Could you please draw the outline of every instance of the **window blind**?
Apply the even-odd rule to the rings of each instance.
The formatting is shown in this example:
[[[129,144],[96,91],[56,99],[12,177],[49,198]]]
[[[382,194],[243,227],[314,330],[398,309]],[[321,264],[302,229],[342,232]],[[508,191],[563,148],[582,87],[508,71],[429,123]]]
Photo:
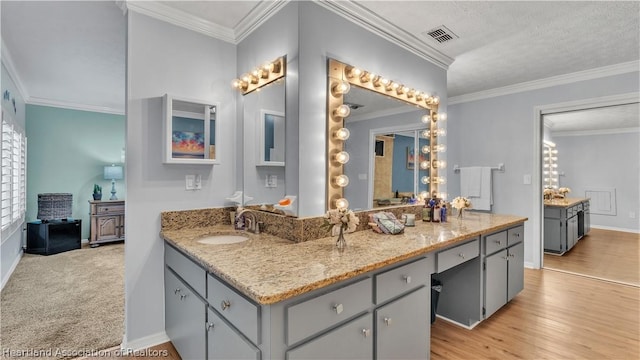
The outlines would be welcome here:
[[[1,225],[2,230],[8,229],[11,225],[23,221],[26,210],[26,138],[21,129],[13,124],[4,111],[2,111],[1,154],[2,168],[0,174],[1,182],[0,203]]]

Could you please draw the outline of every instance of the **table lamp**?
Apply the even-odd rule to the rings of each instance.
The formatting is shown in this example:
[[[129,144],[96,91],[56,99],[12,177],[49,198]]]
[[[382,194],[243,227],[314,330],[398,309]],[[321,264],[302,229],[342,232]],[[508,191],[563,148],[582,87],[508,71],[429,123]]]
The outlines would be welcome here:
[[[104,180],[111,180],[112,187],[110,200],[117,200],[115,186],[115,180],[119,180],[123,179],[123,166],[109,165],[104,167]]]

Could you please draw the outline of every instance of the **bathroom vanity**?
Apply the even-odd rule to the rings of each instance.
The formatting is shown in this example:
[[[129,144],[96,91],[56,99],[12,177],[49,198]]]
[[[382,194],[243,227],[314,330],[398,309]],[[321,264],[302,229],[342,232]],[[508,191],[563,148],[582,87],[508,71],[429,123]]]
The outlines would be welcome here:
[[[356,359],[429,358],[431,277],[438,278],[443,284],[438,310],[440,316],[469,328],[485,319],[515,296],[523,287],[524,217],[472,213],[464,219],[443,223],[420,223],[398,235],[380,235],[368,230],[347,234],[347,249],[339,252],[332,237],[296,243],[268,234],[242,234],[249,239],[240,243],[225,245],[205,245],[197,240],[210,235],[230,233],[229,226],[191,227],[187,229],[163,230],[161,235],[165,242],[165,326],[167,334],[183,359],[266,359],[351,358]]]
[[[590,198],[567,198],[561,199],[544,200],[544,252],[561,255],[568,251],[585,235],[590,231]]]

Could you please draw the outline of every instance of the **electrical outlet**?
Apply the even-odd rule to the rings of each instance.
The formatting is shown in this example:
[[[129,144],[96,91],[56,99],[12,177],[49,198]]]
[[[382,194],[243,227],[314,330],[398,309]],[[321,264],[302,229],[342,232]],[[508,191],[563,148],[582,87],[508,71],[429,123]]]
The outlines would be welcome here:
[[[523,179],[523,183],[526,185],[530,185],[532,180],[532,178],[530,174],[525,174]]]
[[[194,190],[195,188],[195,175],[186,175],[185,178],[185,189],[188,190]]]

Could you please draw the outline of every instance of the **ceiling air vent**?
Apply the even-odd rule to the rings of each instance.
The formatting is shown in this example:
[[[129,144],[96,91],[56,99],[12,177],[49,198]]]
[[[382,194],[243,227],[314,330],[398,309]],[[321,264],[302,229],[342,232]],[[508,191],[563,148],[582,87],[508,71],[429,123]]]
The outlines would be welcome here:
[[[437,42],[442,43],[458,38],[452,31],[445,26],[442,25],[435,28],[425,32],[425,34],[437,41]]]

